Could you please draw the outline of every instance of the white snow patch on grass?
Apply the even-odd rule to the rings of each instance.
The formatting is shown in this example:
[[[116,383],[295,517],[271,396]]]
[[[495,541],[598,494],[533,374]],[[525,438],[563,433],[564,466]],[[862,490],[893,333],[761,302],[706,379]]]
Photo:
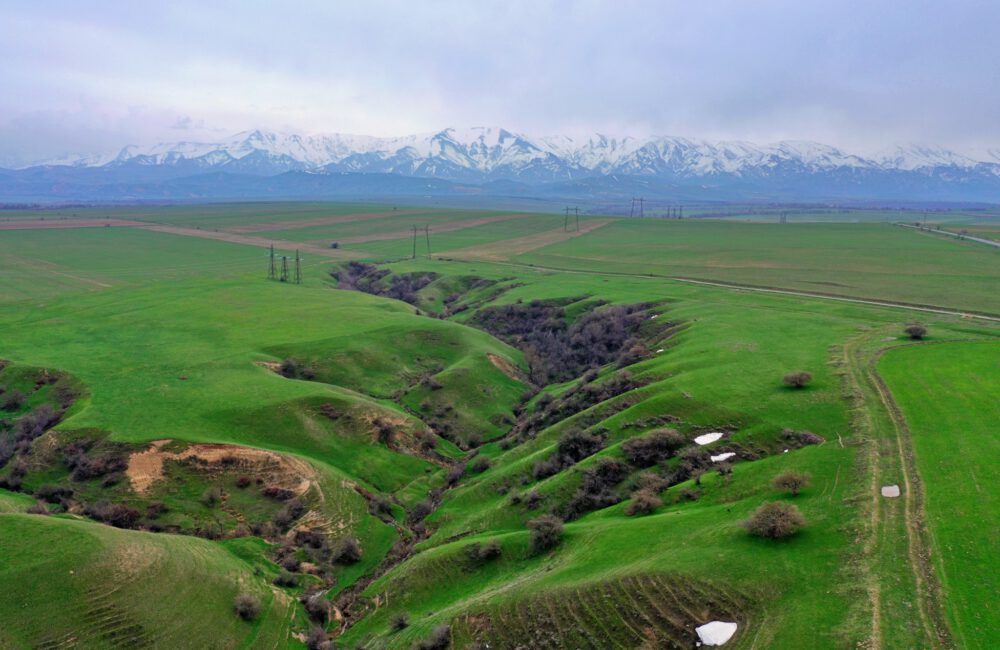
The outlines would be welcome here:
[[[889,485],[881,487],[881,496],[891,498],[896,498],[900,496],[900,489],[898,485]]]
[[[713,455],[710,457],[712,462],[719,462],[724,461],[736,455],[735,452],[727,452],[717,455]]]
[[[712,621],[696,628],[696,633],[703,644],[707,646],[721,646],[730,640],[737,630],[739,624],[732,622]]]
[[[710,432],[696,437],[694,440],[695,443],[699,445],[706,445],[714,442],[722,438],[724,434],[721,432]]]

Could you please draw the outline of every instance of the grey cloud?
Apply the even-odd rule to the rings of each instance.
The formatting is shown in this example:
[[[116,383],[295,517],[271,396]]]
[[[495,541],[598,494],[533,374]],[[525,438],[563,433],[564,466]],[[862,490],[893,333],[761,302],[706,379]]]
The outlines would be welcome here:
[[[6,9],[5,27],[0,27],[0,57],[15,64],[0,67],[0,153],[11,155],[19,148],[59,150],[100,141],[110,150],[127,143],[168,139],[180,129],[205,134],[259,127],[310,132],[397,134],[476,124],[498,124],[533,133],[598,131],[670,134],[729,139],[812,139],[867,150],[894,142],[934,142],[964,150],[1000,146],[1000,44],[995,37],[1000,5],[991,2],[861,1],[721,0],[703,3],[622,0],[618,2],[402,2],[331,3],[318,1],[275,4],[259,2],[47,2]],[[32,123],[31,143],[9,135],[26,120]],[[41,120],[38,115],[70,115],[70,120]]]

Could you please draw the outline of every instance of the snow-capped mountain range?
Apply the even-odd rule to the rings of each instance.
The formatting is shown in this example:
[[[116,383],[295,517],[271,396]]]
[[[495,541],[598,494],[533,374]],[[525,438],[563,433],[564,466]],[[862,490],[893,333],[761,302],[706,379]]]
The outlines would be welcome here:
[[[504,182],[534,187],[556,185],[600,193],[624,179],[649,187],[651,192],[701,188],[706,196],[713,188],[742,196],[768,198],[777,193],[787,198],[822,197],[904,197],[909,193],[946,200],[1000,200],[1000,150],[991,150],[984,159],[975,159],[941,148],[922,146],[898,146],[867,157],[815,142],[785,141],[763,145],[740,141],[719,142],[668,136],[637,138],[599,135],[531,137],[498,127],[476,127],[397,137],[378,137],[339,134],[303,135],[255,130],[213,142],[175,142],[144,146],[129,146],[110,154],[82,154],[43,162],[9,173],[20,179],[55,175],[62,181],[114,184],[161,182],[220,173],[244,177],[275,177],[292,173],[318,175],[373,174],[429,179],[476,185]]]
[[[785,141],[764,145],[740,141],[716,142],[669,136],[643,138],[596,135],[577,138],[566,136],[530,137],[498,127],[475,127],[464,129],[447,128],[439,132],[398,137],[381,137],[338,134],[307,136],[258,130],[243,132],[216,142],[171,142],[142,147],[130,145],[114,153],[77,155],[40,162],[34,165],[87,167],[135,165],[186,165],[203,169],[230,169],[278,173],[293,169],[319,171],[395,173],[463,180],[476,177],[547,180],[566,179],[594,174],[657,175],[666,172],[695,176],[759,172],[791,165],[807,171],[825,171],[833,169],[914,170],[947,167],[966,169],[1000,163],[1000,150],[991,151],[991,159],[979,161],[945,149],[918,145],[893,147],[866,158],[827,145],[803,141]]]

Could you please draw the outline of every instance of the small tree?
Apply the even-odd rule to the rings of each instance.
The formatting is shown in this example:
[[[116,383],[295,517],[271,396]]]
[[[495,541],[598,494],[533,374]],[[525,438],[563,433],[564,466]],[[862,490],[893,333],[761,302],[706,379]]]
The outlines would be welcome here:
[[[650,514],[657,508],[662,505],[662,500],[658,495],[650,490],[643,489],[638,491],[633,494],[632,499],[625,508],[625,514],[630,516]]]
[[[248,593],[241,593],[236,598],[234,604],[236,614],[244,620],[249,621],[256,619],[259,615],[261,611],[261,604],[258,598]]]
[[[800,491],[809,485],[811,477],[809,474],[790,471],[781,474],[775,477],[772,483],[773,487],[778,490],[788,492],[793,496],[797,496]]]
[[[810,372],[803,371],[790,373],[785,375],[783,379],[784,383],[789,386],[796,389],[800,389],[806,386],[813,378]]]
[[[563,532],[563,521],[559,518],[553,515],[542,515],[538,517],[530,520],[526,522],[531,534],[531,549],[533,553],[539,553],[555,547],[561,540]]]
[[[921,340],[927,335],[928,331],[927,327],[920,323],[911,323],[904,328],[904,332],[913,340]]]
[[[759,507],[743,524],[744,528],[752,535],[772,539],[780,539],[788,537],[794,534],[807,523],[796,506],[781,502],[770,502]]]

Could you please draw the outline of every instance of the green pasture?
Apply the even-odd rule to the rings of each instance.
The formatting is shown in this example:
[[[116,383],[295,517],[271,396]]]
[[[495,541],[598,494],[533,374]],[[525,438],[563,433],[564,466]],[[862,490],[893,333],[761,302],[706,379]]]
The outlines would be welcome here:
[[[995,342],[983,343],[952,343],[911,346],[887,353],[878,366],[903,413],[909,428],[926,497],[927,519],[935,548],[936,564],[953,633],[960,647],[986,649],[995,645],[1000,624],[1000,610],[994,597],[1000,587],[997,572],[988,569],[1000,554],[1000,525],[996,519],[1000,504],[1000,489],[996,480],[993,460],[1000,451],[1000,440],[996,428],[1000,420],[1000,346]]]

